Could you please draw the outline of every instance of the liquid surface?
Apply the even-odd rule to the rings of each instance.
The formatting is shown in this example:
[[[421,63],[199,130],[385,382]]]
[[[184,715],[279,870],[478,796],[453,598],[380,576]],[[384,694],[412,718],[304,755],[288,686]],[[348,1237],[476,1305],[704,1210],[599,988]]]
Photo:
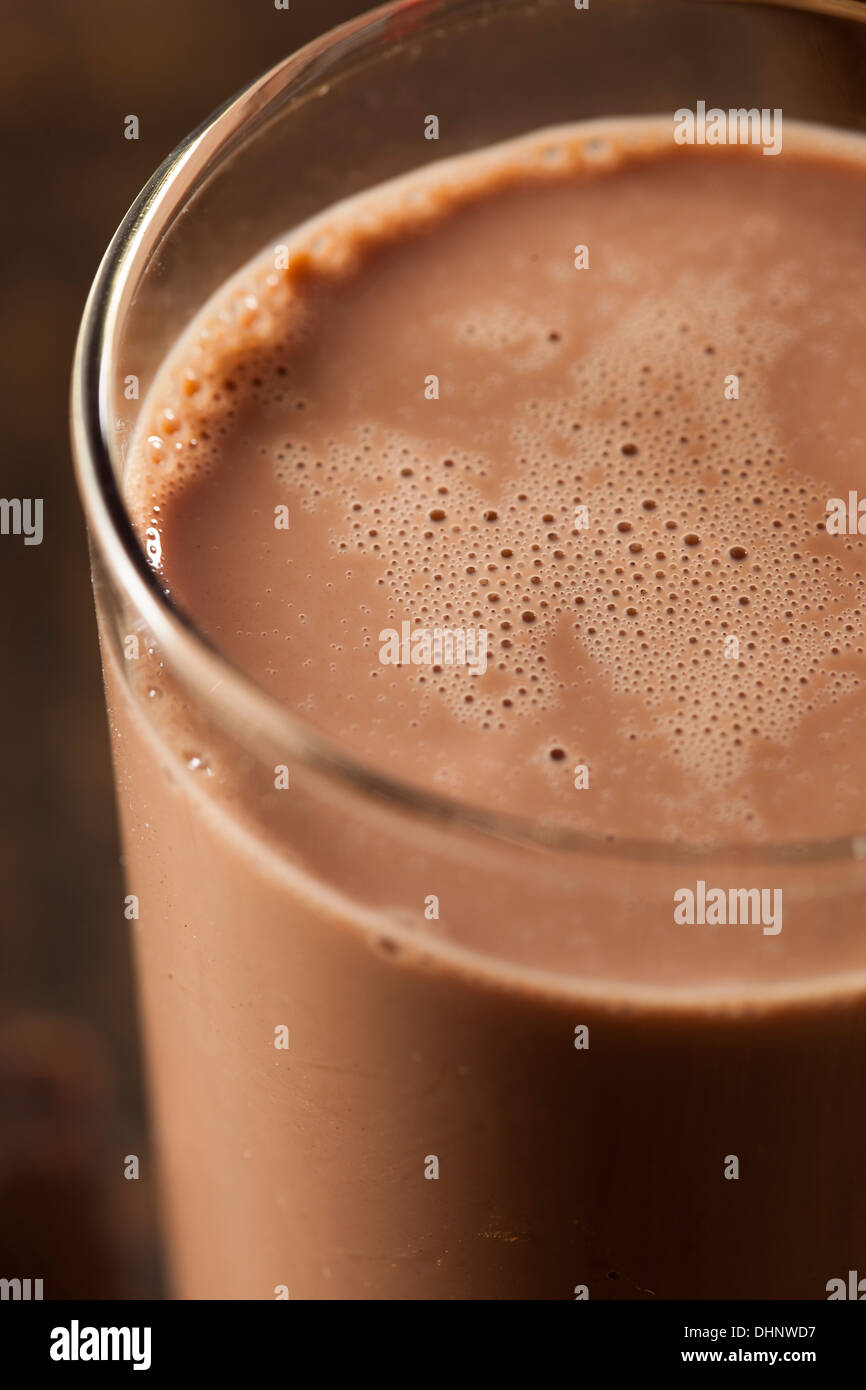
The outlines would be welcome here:
[[[487,808],[611,835],[673,840],[772,841],[846,834],[865,824],[864,537],[827,534],[827,501],[866,485],[866,260],[866,173],[861,146],[787,128],[783,154],[764,158],[758,148],[674,148],[667,127],[627,122],[594,138],[575,126],[439,165],[342,207],[268,251],[202,314],[152,386],[126,481],[130,504],[168,590],[231,659],[287,707],[378,771]],[[487,663],[383,663],[383,634],[411,629],[487,632]]]

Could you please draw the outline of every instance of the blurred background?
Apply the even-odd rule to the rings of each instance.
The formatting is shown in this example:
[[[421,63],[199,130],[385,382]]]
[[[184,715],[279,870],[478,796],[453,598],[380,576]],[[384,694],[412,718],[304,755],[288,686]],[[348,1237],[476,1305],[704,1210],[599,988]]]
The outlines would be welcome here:
[[[143,183],[183,136],[242,85],[318,34],[371,7],[351,0],[291,0],[287,11],[264,0],[0,0],[0,129],[5,195],[0,201],[0,276],[6,330],[0,336],[0,497],[44,498],[43,544],[25,547],[22,537],[0,535],[0,785],[2,792],[0,931],[0,1278],[43,1278],[45,1298],[151,1298],[164,1293],[153,1160],[149,1151],[108,744],[84,528],[74,484],[68,437],[67,398],[74,339],[91,279],[110,236]],[[124,139],[124,116],[139,117],[139,141]],[[123,1177],[131,1154],[140,1159],[138,1180]]]

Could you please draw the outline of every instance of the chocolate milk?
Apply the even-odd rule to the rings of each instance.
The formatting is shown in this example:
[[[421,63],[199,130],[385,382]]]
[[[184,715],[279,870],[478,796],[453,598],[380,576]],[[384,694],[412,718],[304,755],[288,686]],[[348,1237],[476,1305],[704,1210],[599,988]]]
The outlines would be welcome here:
[[[265,250],[204,309],[162,368],[145,401],[125,483],[129,507],[166,593],[228,659],[356,771],[396,784],[403,801],[318,773],[219,725],[147,648],[138,662],[106,659],[143,1005],[178,1294],[230,1298],[826,1298],[827,1282],[866,1262],[864,876],[859,858],[866,728],[863,536],[832,523],[832,501],[866,488],[862,402],[866,388],[866,167],[861,143],[808,128],[786,128],[784,151],[674,146],[669,121],[554,130],[431,168],[341,205]]]

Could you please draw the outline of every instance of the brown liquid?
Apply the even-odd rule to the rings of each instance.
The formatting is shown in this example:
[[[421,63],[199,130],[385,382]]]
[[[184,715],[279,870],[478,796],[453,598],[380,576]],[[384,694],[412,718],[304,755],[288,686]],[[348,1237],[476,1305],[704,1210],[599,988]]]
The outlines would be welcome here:
[[[599,135],[558,131],[437,170],[345,206],[291,239],[288,271],[269,254],[210,306],[153,385],[128,478],[130,504],[171,594],[237,666],[359,761],[410,785],[540,825],[603,838],[768,846],[855,833],[864,823],[863,538],[826,533],[826,501],[862,484],[866,187],[860,147],[786,132],[785,151],[669,149],[656,127],[638,123]],[[467,861],[417,826],[400,850],[394,824],[341,814],[296,786],[293,833],[286,835],[285,800],[201,729],[148,666],[155,743],[114,672],[114,701],[132,888],[143,900],[139,955],[182,1292],[262,1298],[284,1283],[295,1297],[567,1297],[585,1283],[591,1297],[815,1297],[862,1258],[866,1214],[856,1176],[864,1159],[863,881],[857,866],[735,865],[735,857],[553,856],[474,847]],[[673,893],[696,882],[784,891],[784,925],[683,926],[673,919]],[[487,630],[488,666],[381,663],[382,633],[402,625]],[[292,1030],[285,1057],[270,1041],[278,1024]],[[426,1156],[440,1158],[440,1180],[424,1178]],[[743,1165],[738,1181],[722,1175],[729,1154]],[[591,1046],[575,1050],[574,1029],[586,1025]],[[589,268],[575,269],[575,246],[588,246]],[[160,741],[187,764],[169,771]]]

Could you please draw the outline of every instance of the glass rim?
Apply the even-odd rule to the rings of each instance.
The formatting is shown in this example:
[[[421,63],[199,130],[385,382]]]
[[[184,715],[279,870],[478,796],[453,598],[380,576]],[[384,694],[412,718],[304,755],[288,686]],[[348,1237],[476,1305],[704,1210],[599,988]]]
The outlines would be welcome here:
[[[190,132],[162,162],[131,205],[105,251],[87,298],[76,343],[71,384],[71,426],[76,477],[91,537],[114,585],[126,596],[156,642],[161,656],[202,702],[231,723],[254,729],[312,772],[336,781],[353,793],[383,801],[437,825],[477,832],[526,847],[584,856],[677,863],[712,858],[718,862],[795,863],[866,859],[866,829],[841,836],[762,844],[749,841],[682,842],[610,835],[494,811],[390,777],[350,754],[271,695],[230,661],[161,586],[129,517],[116,467],[117,441],[110,408],[113,353],[119,327],[131,301],[135,279],[184,208],[187,196],[207,169],[217,167],[225,150],[250,122],[277,108],[294,82],[327,81],[328,61],[377,47],[387,23],[418,9],[413,35],[452,16],[501,12],[505,5],[532,5],[528,0],[393,0],[321,34],[243,87]],[[783,9],[866,23],[866,7],[855,0],[686,0],[686,4]],[[407,36],[400,26],[393,38]]]

